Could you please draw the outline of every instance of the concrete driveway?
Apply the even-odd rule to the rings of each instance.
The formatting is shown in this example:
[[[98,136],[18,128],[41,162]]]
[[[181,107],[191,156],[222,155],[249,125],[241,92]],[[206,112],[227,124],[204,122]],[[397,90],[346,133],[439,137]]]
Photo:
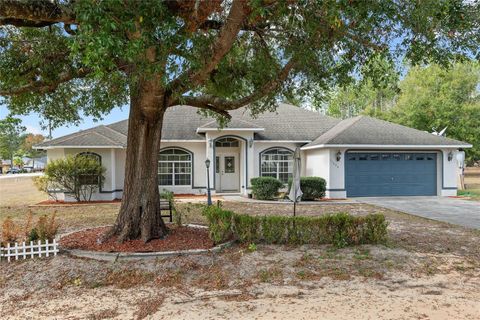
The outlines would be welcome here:
[[[355,198],[356,201],[374,205],[415,215],[436,220],[472,228],[480,229],[480,202],[444,197],[377,197],[373,198],[368,197],[364,198]]]

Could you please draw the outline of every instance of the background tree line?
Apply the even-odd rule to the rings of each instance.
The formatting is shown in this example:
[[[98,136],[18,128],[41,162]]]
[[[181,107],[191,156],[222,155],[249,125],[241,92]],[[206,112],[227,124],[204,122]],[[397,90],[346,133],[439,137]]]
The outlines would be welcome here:
[[[446,68],[436,64],[409,67],[403,77],[395,67],[394,63],[382,58],[375,58],[364,66],[356,80],[345,86],[336,88],[323,104],[327,114],[334,117],[345,118],[361,115],[367,115],[429,132],[441,130],[447,126],[446,137],[461,140],[472,144],[473,148],[466,150],[467,160],[470,164],[480,159],[480,64],[473,61],[457,62]]]
[[[21,167],[23,164],[22,158],[26,157],[34,159],[46,155],[44,151],[34,149],[33,146],[45,140],[44,136],[40,134],[25,133],[26,128],[20,124],[22,120],[9,116],[0,120],[0,159],[10,160],[12,165]]]

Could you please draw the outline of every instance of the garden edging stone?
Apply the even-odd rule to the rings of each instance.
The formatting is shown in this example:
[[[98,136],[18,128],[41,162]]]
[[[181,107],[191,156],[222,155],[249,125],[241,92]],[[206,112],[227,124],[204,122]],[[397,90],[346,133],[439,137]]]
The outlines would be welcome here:
[[[209,249],[203,249],[181,250],[175,251],[153,252],[138,253],[116,252],[107,252],[91,251],[75,249],[61,249],[61,253],[67,253],[74,256],[84,258],[88,258],[103,261],[109,261],[114,262],[124,260],[134,260],[152,258],[165,258],[177,256],[194,255],[212,253],[216,253],[220,252],[224,249],[229,247],[236,241],[230,241],[225,243],[221,244]]]
[[[227,242],[226,242],[209,249],[195,249],[185,250],[169,251],[147,252],[108,252],[73,249],[60,248],[60,253],[66,253],[76,257],[87,258],[102,261],[107,261],[114,262],[124,260],[135,260],[153,258],[165,258],[178,256],[195,255],[201,254],[216,253],[220,252],[224,249],[230,247],[236,240],[232,240]],[[186,224],[187,227],[204,228],[209,228],[205,226],[190,224]],[[85,230],[91,229],[89,228]]]

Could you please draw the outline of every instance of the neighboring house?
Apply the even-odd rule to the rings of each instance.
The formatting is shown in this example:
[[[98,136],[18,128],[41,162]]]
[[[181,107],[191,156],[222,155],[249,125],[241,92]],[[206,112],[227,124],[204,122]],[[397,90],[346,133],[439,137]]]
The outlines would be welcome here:
[[[166,189],[182,194],[205,194],[207,181],[205,162],[207,158],[211,160],[210,175],[211,187],[216,194],[230,192],[246,195],[251,192],[250,179],[259,176],[272,176],[286,183],[292,172],[293,153],[296,147],[301,147],[302,175],[323,177],[327,182],[327,197],[340,198],[360,196],[431,195],[447,196],[456,195],[458,170],[455,154],[459,149],[472,147],[469,144],[365,116],[342,120],[336,119],[286,104],[280,104],[275,112],[267,112],[254,118],[249,116],[249,111],[244,108],[230,112],[233,118],[226,128],[219,129],[215,120],[199,115],[194,107],[178,106],[168,109],[164,121],[158,173],[159,189]],[[61,158],[67,155],[88,154],[98,159],[106,169],[105,183],[94,199],[113,199],[122,197],[127,141],[127,120],[108,125],[103,125],[38,144],[37,149],[45,149],[49,160]]]
[[[44,157],[34,158],[30,158],[26,157],[22,158],[23,164],[24,162],[23,169],[24,169],[30,172],[40,171],[44,171],[47,162],[47,158],[46,156]]]
[[[0,160],[0,173],[6,173],[11,167],[11,160]]]

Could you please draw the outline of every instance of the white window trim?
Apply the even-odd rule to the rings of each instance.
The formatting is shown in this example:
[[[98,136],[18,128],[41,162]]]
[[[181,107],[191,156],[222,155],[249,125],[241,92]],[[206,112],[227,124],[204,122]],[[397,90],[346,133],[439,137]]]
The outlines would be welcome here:
[[[283,174],[286,173],[289,175],[293,175],[293,160],[294,152],[288,149],[279,147],[277,148],[273,148],[269,149],[262,152],[261,151],[260,158],[260,175],[261,177],[266,176],[271,176],[271,174],[275,173],[276,177],[275,178],[280,181],[281,181],[280,176],[281,173]],[[269,151],[270,152],[275,150],[280,150],[287,151],[291,153],[292,159],[290,160],[264,160],[263,157],[266,153],[268,155]],[[280,166],[276,164],[276,172],[264,172],[263,169],[263,164],[266,163],[287,163],[287,171],[288,169],[288,168],[292,168],[292,172],[288,172],[290,171],[284,172],[280,172]],[[291,166],[288,165],[291,163]]]
[[[160,184],[160,178],[158,178],[159,186],[164,187],[173,187],[177,186],[182,187],[189,186],[192,184],[193,172],[193,167],[192,154],[189,152],[185,150],[178,148],[173,147],[169,148],[166,149],[161,151],[162,152],[173,150],[179,150],[184,152],[189,155],[190,159],[191,160],[172,160],[168,161],[158,160],[159,166],[159,170],[160,168],[160,163],[172,163],[172,172],[171,174],[167,173],[163,173],[157,172],[157,176],[164,175],[171,175],[172,177],[172,184],[170,185],[171,184],[166,185]],[[190,165],[190,172],[187,174],[190,176],[188,184],[175,184],[175,168],[177,163],[189,163]],[[176,173],[178,174],[182,174],[183,175],[188,173]]]

